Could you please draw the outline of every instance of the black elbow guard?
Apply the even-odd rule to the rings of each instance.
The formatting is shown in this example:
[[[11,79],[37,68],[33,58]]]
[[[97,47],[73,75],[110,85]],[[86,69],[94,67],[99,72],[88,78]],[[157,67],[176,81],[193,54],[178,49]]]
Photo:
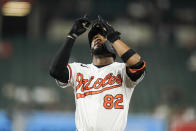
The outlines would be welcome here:
[[[136,64],[135,65],[126,67],[126,72],[130,79],[134,81],[137,81],[142,75],[145,71],[146,69],[146,65],[145,61],[141,61]]]

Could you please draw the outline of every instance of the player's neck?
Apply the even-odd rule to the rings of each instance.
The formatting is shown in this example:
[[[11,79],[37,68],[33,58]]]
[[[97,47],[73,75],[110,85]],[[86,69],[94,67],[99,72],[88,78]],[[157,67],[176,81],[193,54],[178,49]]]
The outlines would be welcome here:
[[[108,65],[114,62],[114,61],[113,57],[109,57],[97,56],[93,55],[93,64],[99,66]]]

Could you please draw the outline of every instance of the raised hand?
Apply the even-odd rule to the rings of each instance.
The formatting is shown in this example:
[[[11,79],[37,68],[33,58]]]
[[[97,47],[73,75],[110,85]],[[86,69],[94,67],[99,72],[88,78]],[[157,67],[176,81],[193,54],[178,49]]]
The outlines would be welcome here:
[[[69,35],[70,35],[75,38],[79,36],[85,32],[87,30],[91,23],[89,19],[88,20],[87,15],[84,15],[83,17],[76,20],[73,25],[69,33]]]
[[[114,29],[109,23],[103,20],[102,19],[103,23],[103,24],[107,31],[106,30],[107,34],[106,36],[108,40],[112,43],[113,43],[117,40],[120,39],[120,35],[121,33],[115,30]]]

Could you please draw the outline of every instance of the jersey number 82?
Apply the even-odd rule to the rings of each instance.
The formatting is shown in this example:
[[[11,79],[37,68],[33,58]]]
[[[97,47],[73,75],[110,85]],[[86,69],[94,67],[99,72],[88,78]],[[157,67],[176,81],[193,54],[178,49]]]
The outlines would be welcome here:
[[[123,95],[122,94],[118,94],[115,96],[108,94],[109,95],[105,95],[104,100],[104,108],[109,109],[115,108],[116,109],[124,109],[124,106],[122,105],[123,99]]]

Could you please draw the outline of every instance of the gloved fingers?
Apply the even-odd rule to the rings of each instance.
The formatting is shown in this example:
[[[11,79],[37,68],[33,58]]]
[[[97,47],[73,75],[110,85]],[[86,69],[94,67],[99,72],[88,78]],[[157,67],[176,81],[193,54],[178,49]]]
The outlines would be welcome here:
[[[91,23],[88,17],[87,18],[87,14],[86,14],[81,18],[80,17],[79,22],[82,23],[83,26],[87,28],[89,27]]]
[[[108,31],[114,31],[113,27],[111,27],[113,26],[109,24],[108,21],[105,21],[103,24],[103,25],[107,30]]]

